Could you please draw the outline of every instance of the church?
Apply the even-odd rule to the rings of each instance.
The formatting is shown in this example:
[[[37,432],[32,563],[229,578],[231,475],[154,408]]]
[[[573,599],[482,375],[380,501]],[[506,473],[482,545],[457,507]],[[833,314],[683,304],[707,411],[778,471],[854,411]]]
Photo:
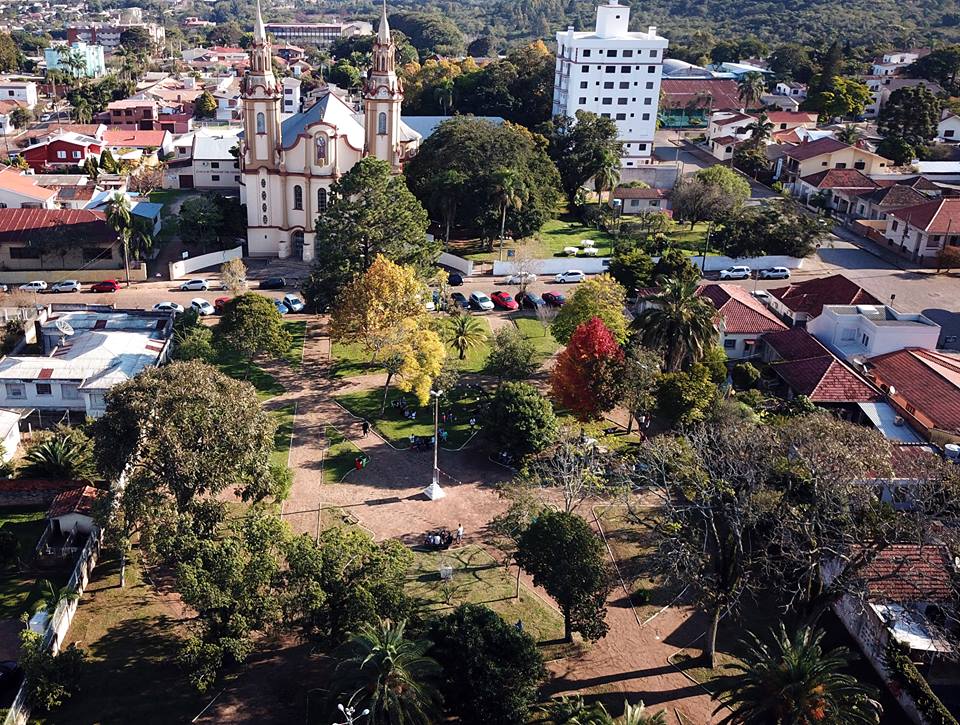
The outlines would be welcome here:
[[[362,109],[360,113],[333,93],[327,93],[305,112],[281,115],[283,89],[272,70],[271,50],[258,3],[250,68],[242,86],[244,133],[240,148],[241,170],[241,201],[247,207],[249,257],[275,257],[311,261],[315,254],[315,222],[328,203],[330,186],[364,156],[371,155],[390,163],[396,174],[401,171],[403,162],[416,152],[422,137],[401,120],[402,82],[396,75],[396,47],[391,37],[384,3],[373,49],[373,61],[364,83]]]

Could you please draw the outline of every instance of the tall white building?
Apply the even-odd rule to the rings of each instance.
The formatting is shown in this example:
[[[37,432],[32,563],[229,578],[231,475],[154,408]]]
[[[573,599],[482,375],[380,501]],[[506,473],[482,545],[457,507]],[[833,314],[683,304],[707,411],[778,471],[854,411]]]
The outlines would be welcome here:
[[[656,126],[663,57],[668,44],[667,39],[657,35],[656,27],[650,26],[647,32],[628,31],[630,8],[612,0],[597,9],[596,29],[591,32],[577,32],[571,27],[557,34],[558,55],[556,67],[553,114],[574,117],[578,110],[588,111],[616,120],[620,139],[624,143],[623,167],[633,167],[650,163]]]

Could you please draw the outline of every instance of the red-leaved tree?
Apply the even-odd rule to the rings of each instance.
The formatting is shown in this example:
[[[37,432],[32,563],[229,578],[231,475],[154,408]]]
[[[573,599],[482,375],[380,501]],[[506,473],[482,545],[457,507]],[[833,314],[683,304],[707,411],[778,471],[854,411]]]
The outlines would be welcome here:
[[[624,376],[624,353],[609,330],[600,318],[594,317],[576,328],[566,348],[560,354],[551,375],[551,386],[553,395],[562,406],[568,409],[581,421],[596,419],[615,406],[622,396]]]

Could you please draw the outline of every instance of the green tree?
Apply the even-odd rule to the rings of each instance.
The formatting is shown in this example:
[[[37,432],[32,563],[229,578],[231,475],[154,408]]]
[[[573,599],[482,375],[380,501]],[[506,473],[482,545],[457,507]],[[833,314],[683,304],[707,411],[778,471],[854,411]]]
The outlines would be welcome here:
[[[515,326],[511,325],[497,330],[494,334],[491,343],[491,349],[485,367],[486,372],[500,380],[525,380],[531,377],[539,367],[539,357],[536,349],[531,340],[527,339]]]
[[[748,110],[752,107],[757,107],[762,97],[766,91],[765,82],[762,74],[758,72],[748,72],[741,76],[737,81],[738,95],[744,106]]]
[[[18,71],[22,68],[24,61],[24,55],[18,47],[9,33],[0,33],[0,71],[5,72],[14,72]]]
[[[155,45],[149,32],[145,27],[137,26],[133,26],[125,29],[121,32],[119,40],[124,50],[129,52],[149,55],[156,51]]]
[[[502,256],[502,247],[506,231],[507,213],[511,210],[520,211],[528,195],[527,189],[515,170],[505,167],[494,171],[492,178],[492,191],[500,209],[499,236]]]
[[[10,122],[13,127],[17,129],[22,129],[29,125],[33,121],[34,117],[31,111],[27,108],[18,106],[10,113]]]
[[[878,132],[886,137],[899,137],[915,148],[928,144],[936,137],[941,113],[941,100],[924,85],[895,89],[879,113],[878,121]]]
[[[106,221],[116,234],[122,245],[122,250],[124,257],[125,280],[128,287],[130,283],[129,270],[130,241],[134,233],[132,214],[129,198],[126,194],[118,192],[110,196],[106,209]]]
[[[624,288],[609,275],[598,275],[580,283],[574,293],[561,309],[551,326],[552,333],[556,340],[562,344],[568,343],[574,331],[578,326],[594,317],[599,318],[613,335],[619,344],[624,344],[628,335],[627,324],[624,309],[626,295]]]
[[[650,286],[653,279],[654,264],[651,256],[641,249],[632,249],[621,247],[615,251],[609,265],[609,274],[632,295],[635,290]]]
[[[546,123],[542,130],[548,141],[548,153],[558,169],[563,190],[570,204],[575,204],[578,190],[599,173],[605,162],[608,154],[613,154],[618,160],[622,154],[622,144],[618,140],[618,133],[615,121],[587,111],[577,111],[576,118],[559,116]]]
[[[368,722],[374,725],[391,725],[398,723],[413,725],[428,725],[438,720],[443,698],[435,684],[440,678],[440,668],[436,661],[425,655],[430,646],[429,640],[413,640],[406,638],[406,622],[393,623],[388,620],[381,620],[376,624],[364,624],[336,654],[338,661],[333,673],[330,685],[330,700],[331,712],[336,712],[335,705],[349,702],[359,708],[369,710]]]
[[[94,480],[97,475],[93,455],[93,443],[88,435],[81,429],[62,425],[47,433],[43,433],[28,447],[18,476],[25,478],[60,480]]]
[[[209,363],[214,358],[215,352],[213,346],[213,330],[201,322],[199,314],[192,306],[176,317],[174,324],[174,345],[173,358],[182,361],[196,360]]]
[[[760,371],[749,362],[743,362],[735,365],[731,371],[731,375],[734,386],[739,390],[744,390],[752,388],[756,385],[760,378]]]
[[[808,48],[799,43],[785,43],[775,48],[768,59],[770,68],[778,77],[791,78],[801,83],[808,83],[816,70]]]
[[[908,165],[918,156],[917,149],[904,138],[897,136],[888,136],[881,141],[877,146],[877,153],[883,157],[891,160],[896,165]]]
[[[746,126],[746,130],[750,133],[748,144],[754,147],[762,147],[770,137],[774,124],[770,122],[766,112],[761,112],[756,120]]]
[[[480,322],[473,316],[466,314],[459,314],[450,318],[446,326],[446,341],[453,349],[457,351],[459,360],[464,360],[468,351],[481,346],[487,342],[488,336]]]
[[[506,382],[499,387],[488,408],[485,424],[485,433],[499,449],[506,450],[519,458],[543,450],[553,442],[557,434],[557,422],[550,401],[531,385],[520,382]]]
[[[659,378],[655,392],[657,413],[669,422],[671,426],[696,424],[705,420],[707,413],[717,399],[718,392],[716,384],[712,381],[709,371],[704,365],[695,364],[686,372],[667,372]]]
[[[958,81],[960,74],[960,45],[953,44],[933,49],[930,53],[911,64],[906,71],[911,77],[926,79],[938,83],[951,95],[955,95],[960,88]]]
[[[836,118],[842,119],[861,116],[867,106],[872,100],[872,96],[867,86],[860,81],[834,76],[826,84],[821,90],[811,94],[801,106],[805,110],[818,112],[821,121],[826,122]]]
[[[861,139],[863,134],[859,128],[852,124],[845,124],[836,134],[836,139],[849,145],[854,145]]]
[[[318,309],[325,309],[338,299],[343,288],[358,275],[363,274],[379,254],[397,264],[411,266],[421,270],[431,267],[439,250],[439,242],[429,242],[426,236],[428,217],[426,211],[408,189],[403,176],[394,175],[388,162],[368,156],[355,165],[341,178],[332,185],[327,209],[317,220],[317,248],[325,251],[317,255],[310,277],[303,289],[308,301]]]
[[[205,249],[212,248],[219,239],[219,230],[224,221],[221,211],[215,202],[208,195],[188,198],[182,203],[177,220],[181,238],[188,242],[198,243]]]
[[[603,153],[601,162],[594,175],[594,181],[595,189],[598,194],[598,201],[603,204],[602,194],[604,190],[608,190],[608,203],[616,186],[619,182],[620,178],[620,168],[621,164],[620,159],[613,151],[608,150]]]
[[[744,643],[746,654],[731,667],[738,673],[722,676],[716,681],[722,702],[716,713],[727,707],[733,711],[720,722],[729,725],[745,725],[761,722],[839,722],[866,725],[878,723],[882,708],[876,699],[879,693],[871,686],[860,682],[846,671],[854,656],[846,648],[838,648],[825,652],[821,645],[824,631],[806,627],[800,628],[791,636],[781,622],[779,630],[772,630],[773,648],[752,634]]]
[[[217,102],[213,95],[208,91],[204,90],[197,99],[195,103],[194,115],[198,118],[212,118],[216,115],[217,107]]]
[[[608,630],[605,605],[609,587],[604,548],[602,542],[587,522],[576,514],[545,510],[520,534],[516,556],[517,563],[532,576],[537,586],[543,586],[560,607],[564,617],[564,639],[571,642],[573,632],[576,631],[592,642],[605,636]]]
[[[701,271],[690,262],[690,257],[677,248],[671,248],[664,251],[654,266],[652,280],[658,283],[664,278],[671,278],[682,282],[697,283],[701,277]]]
[[[733,206],[739,206],[751,197],[751,189],[748,181],[738,174],[727,167],[720,165],[716,165],[701,170],[696,173],[695,178],[709,186],[719,188],[731,201]]]
[[[785,255],[797,257],[806,257],[814,253],[818,245],[828,237],[831,227],[829,220],[804,214],[792,205],[779,204],[760,207],[750,207],[728,218],[722,228],[713,234],[713,241],[723,253],[735,257],[752,257],[766,255]]]
[[[628,422],[628,434],[632,429],[633,422],[643,416],[648,416],[652,413],[656,403],[655,393],[657,381],[661,371],[662,355],[639,344],[634,344],[627,352],[625,359],[622,404],[630,414]]]
[[[292,344],[292,337],[286,328],[273,300],[258,294],[249,292],[230,299],[223,307],[223,313],[216,330],[216,338],[222,345],[243,357],[246,361],[246,374],[249,375],[257,356],[266,355],[274,359],[280,358],[287,353]]]
[[[698,362],[703,356],[708,346],[717,339],[717,332],[713,322],[716,311],[710,300],[699,295],[697,284],[686,281],[666,278],[661,280],[661,293],[648,301],[648,307],[633,321],[640,339],[647,347],[664,350],[664,365],[668,372],[678,371],[684,364]]]
[[[19,665],[23,670],[28,704],[42,712],[48,712],[60,706],[79,690],[79,680],[85,665],[85,653],[73,643],[55,655],[43,644],[44,636],[26,628],[20,635],[20,650]]]
[[[450,711],[467,725],[510,725],[524,721],[531,704],[536,701],[539,685],[546,676],[543,660],[535,641],[531,636],[503,620],[499,615],[483,605],[465,603],[451,613],[431,621],[429,635],[433,645],[429,652],[443,668],[443,688]]]

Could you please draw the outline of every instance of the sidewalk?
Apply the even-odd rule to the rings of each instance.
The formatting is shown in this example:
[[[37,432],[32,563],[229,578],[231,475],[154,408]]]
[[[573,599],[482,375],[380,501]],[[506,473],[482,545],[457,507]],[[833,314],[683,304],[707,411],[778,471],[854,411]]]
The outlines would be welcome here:
[[[908,259],[886,248],[874,241],[860,235],[839,223],[834,225],[832,232],[835,236],[854,245],[880,259],[893,267],[906,271],[934,275],[938,273],[935,267],[926,266]]]

